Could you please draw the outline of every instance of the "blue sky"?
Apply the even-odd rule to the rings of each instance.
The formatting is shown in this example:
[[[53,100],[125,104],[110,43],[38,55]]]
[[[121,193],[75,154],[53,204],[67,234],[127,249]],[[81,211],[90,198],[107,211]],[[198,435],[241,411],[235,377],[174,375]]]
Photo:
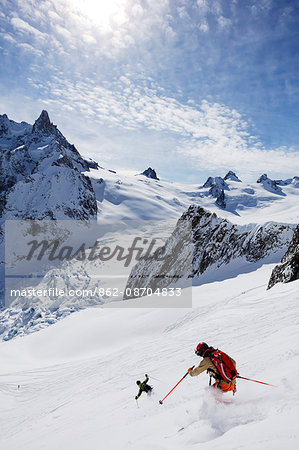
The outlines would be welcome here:
[[[97,160],[101,165],[116,169],[122,168],[139,172],[150,166],[154,167],[162,178],[172,181],[202,182],[207,175],[224,175],[230,168],[249,181],[254,181],[263,171],[272,177],[286,177],[299,174],[299,113],[299,1],[273,0],[65,0],[0,0],[0,46],[1,64],[0,87],[0,113],[7,113],[12,120],[34,122],[42,109],[47,109],[52,120],[80,152]]]

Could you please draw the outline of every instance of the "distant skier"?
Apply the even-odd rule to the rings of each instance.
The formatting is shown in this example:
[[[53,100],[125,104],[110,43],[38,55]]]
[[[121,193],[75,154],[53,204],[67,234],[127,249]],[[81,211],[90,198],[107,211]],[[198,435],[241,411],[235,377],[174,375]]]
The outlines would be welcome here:
[[[236,381],[237,375],[236,362],[230,357],[220,350],[209,347],[206,343],[202,342],[197,345],[195,351],[196,355],[203,357],[203,358],[199,365],[193,369],[189,367],[188,372],[190,376],[197,376],[206,370],[210,377],[210,386],[212,377],[216,380],[212,387],[217,388],[224,392],[232,391],[236,393]]]
[[[136,400],[141,396],[142,392],[147,392],[145,393],[150,394],[153,388],[149,385],[147,383],[149,379],[149,377],[146,373],[145,375],[145,379],[141,384],[141,381],[136,381],[136,383],[139,387],[139,390],[137,396],[135,396],[135,400]]]

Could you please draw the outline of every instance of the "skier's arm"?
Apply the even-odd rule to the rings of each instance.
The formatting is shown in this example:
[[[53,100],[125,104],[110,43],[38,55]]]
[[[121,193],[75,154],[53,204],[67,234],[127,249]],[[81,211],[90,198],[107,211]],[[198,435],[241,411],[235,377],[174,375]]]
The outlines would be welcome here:
[[[136,400],[141,396],[142,392],[141,385],[140,385],[138,393],[136,397],[135,398]]]
[[[149,376],[147,374],[145,375],[146,377],[142,384],[145,383],[147,383],[149,379]]]
[[[213,364],[210,359],[211,358],[205,357],[207,358],[203,358],[203,359],[198,366],[190,371],[189,374],[191,376],[196,376],[209,369],[217,370]]]

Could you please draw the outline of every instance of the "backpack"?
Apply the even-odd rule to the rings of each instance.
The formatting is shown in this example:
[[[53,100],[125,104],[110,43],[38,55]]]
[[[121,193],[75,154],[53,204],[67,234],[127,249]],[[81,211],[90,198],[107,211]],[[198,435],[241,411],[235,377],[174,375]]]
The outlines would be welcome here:
[[[214,350],[208,355],[218,371],[223,380],[227,382],[228,383],[230,383],[236,379],[238,375],[236,368],[233,363],[228,356],[223,352],[217,349],[215,350]]]

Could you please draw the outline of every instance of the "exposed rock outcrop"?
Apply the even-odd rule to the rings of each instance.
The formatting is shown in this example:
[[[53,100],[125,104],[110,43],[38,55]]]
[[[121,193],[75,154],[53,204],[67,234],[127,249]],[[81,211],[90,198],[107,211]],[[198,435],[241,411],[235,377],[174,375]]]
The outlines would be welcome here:
[[[232,181],[241,182],[241,181],[233,171],[230,171],[225,175],[224,180],[230,180]]]
[[[278,186],[278,183],[274,180],[270,180],[272,179],[268,178],[267,174],[262,174],[256,182],[262,184],[264,188],[270,192],[272,192],[278,194],[283,195],[282,189]]]
[[[198,278],[208,269],[217,271],[221,267],[239,259],[251,263],[257,262],[271,255],[277,255],[277,261],[289,243],[294,229],[292,225],[269,222],[263,225],[238,226],[209,212],[198,206],[190,206],[188,210],[181,216],[174,231],[165,244],[167,258],[161,263],[154,258],[144,261],[140,261],[133,269],[128,280],[127,286],[133,292],[134,287],[160,288],[168,286],[179,279],[176,273],[180,272],[182,278],[187,277]],[[192,260],[190,265],[190,254],[183,250],[190,239],[193,245]],[[192,236],[188,235],[187,223],[189,223]]]
[[[268,290],[272,287],[277,283],[285,283],[293,281],[299,279],[299,224],[294,233],[293,237],[289,246],[287,250],[280,263],[273,269],[268,285]]]
[[[222,177],[209,177],[205,183],[204,182],[203,188],[210,188],[207,194],[217,199],[215,200],[216,205],[223,209],[227,208],[226,207],[226,200],[224,191],[229,190],[229,186],[228,185]],[[234,176],[236,175],[232,172],[230,172],[226,175],[227,179],[233,174]]]
[[[148,178],[158,180],[160,179],[158,178],[155,170],[150,167],[149,168],[145,170],[145,171],[140,174],[143,175]]]

